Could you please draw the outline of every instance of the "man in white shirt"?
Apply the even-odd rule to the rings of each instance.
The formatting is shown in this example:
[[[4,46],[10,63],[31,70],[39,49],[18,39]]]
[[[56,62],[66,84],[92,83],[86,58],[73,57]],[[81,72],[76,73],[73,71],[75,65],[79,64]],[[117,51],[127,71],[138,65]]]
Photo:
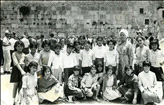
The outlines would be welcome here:
[[[10,54],[12,55],[12,54],[14,51],[14,47],[15,43],[17,40],[15,38],[16,33],[14,31],[13,33],[10,37],[10,40],[9,41],[11,44]],[[13,61],[11,56],[11,65],[12,67],[13,65]]]
[[[28,39],[27,39],[25,35],[22,35],[23,38],[20,40],[24,43],[25,47],[23,50],[23,53],[26,54],[30,53],[29,52],[29,47],[30,43]]]
[[[5,37],[3,39],[3,51],[4,63],[3,67],[4,73],[10,74],[10,71],[11,59],[10,51],[11,47],[11,43],[9,41],[10,33],[8,29],[5,33]]]
[[[80,61],[80,65],[82,68],[82,75],[83,77],[85,73],[89,73],[92,65],[94,64],[94,60],[95,60],[93,51],[90,49],[90,45],[91,46],[89,41],[87,41],[86,43],[85,41],[84,50],[81,51],[80,56],[81,56],[80,59],[81,57]]]

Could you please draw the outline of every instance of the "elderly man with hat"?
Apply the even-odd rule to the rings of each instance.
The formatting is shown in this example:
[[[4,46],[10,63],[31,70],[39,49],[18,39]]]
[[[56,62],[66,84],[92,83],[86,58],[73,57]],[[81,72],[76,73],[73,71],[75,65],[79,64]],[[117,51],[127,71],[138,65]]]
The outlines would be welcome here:
[[[9,30],[6,30],[5,35],[3,39],[3,45],[2,43],[3,47],[3,52],[4,62],[4,66],[3,67],[4,73],[10,74],[10,70],[11,60],[11,56],[10,51],[11,47],[11,43],[9,42],[10,32]]]
[[[127,40],[128,35],[129,37],[128,32],[128,31],[124,29],[120,29],[122,30],[119,32],[119,40],[120,40],[118,44],[116,45],[116,49],[119,54],[119,58],[118,73],[119,77],[118,78],[120,81],[125,75],[124,68],[127,64],[128,65],[132,66],[133,62],[133,59],[134,57],[132,44],[128,41]]]

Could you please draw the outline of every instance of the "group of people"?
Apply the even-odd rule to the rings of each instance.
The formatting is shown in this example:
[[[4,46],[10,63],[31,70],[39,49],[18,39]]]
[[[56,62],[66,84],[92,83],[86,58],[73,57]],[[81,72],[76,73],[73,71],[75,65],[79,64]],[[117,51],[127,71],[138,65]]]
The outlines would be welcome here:
[[[28,40],[24,34],[23,38],[18,40],[12,41],[14,40],[13,36],[7,30],[3,39],[3,46],[4,66],[3,64],[4,73],[10,73],[10,63],[12,66],[12,70],[10,79],[10,83],[14,83],[13,92],[13,103],[16,104],[16,96],[18,91],[19,102],[21,105],[32,104],[37,104],[41,103],[45,100],[52,102],[59,100],[67,100],[68,102],[72,102],[75,100],[85,100],[90,97],[97,101],[101,98],[106,101],[112,101],[116,99],[120,99],[125,103],[130,103],[137,104],[135,103],[151,104],[160,103],[162,99],[163,95],[163,90],[162,83],[164,79],[163,71],[161,66],[164,64],[163,60],[164,56],[163,52],[159,49],[159,40],[154,37],[151,37],[147,39],[141,34],[135,38],[136,42],[135,44],[132,40],[128,40],[129,36],[127,29],[122,29],[119,33],[118,40],[112,38],[106,39],[104,37],[98,36],[96,40],[82,36],[78,38],[71,37],[67,39],[62,38],[58,40],[54,39],[54,35],[50,34],[51,38],[47,39],[42,35],[40,40],[31,38]]]

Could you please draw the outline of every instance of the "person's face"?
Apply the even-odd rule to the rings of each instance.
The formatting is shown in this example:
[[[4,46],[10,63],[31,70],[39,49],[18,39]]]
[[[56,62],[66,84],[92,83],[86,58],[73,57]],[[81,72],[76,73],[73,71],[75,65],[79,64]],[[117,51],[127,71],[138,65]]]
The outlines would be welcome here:
[[[19,44],[19,46],[18,44],[16,48],[18,52],[22,52],[23,48],[23,46]]]
[[[80,45],[76,45],[76,49],[79,50],[80,50]]]
[[[114,45],[113,42],[109,42],[109,50],[113,50],[114,49]]]
[[[31,53],[35,53],[36,52],[36,48],[34,47],[30,49],[31,51]]]
[[[31,68],[30,66],[30,74],[35,75],[33,74],[37,71],[37,67],[36,66],[32,66]]]
[[[138,43],[141,47],[143,45],[144,41],[143,42],[142,38],[138,38]]]
[[[127,69],[129,70],[126,70],[126,74],[130,76],[132,74],[132,70],[131,69]]]
[[[85,50],[88,51],[90,47],[90,45],[89,44],[85,44]]]
[[[120,39],[121,41],[125,41],[126,40],[126,36],[125,33],[121,32],[120,35]]]
[[[150,67],[148,66],[144,66],[144,72],[147,73],[150,71]]]
[[[67,48],[67,52],[69,55],[72,51],[72,48],[70,47]]]
[[[44,73],[45,76],[48,77],[51,75],[50,69],[47,69]]]
[[[50,46],[47,44],[44,45],[44,50],[47,52],[51,51],[50,50]]]
[[[157,49],[157,44],[152,44],[152,48],[155,52]]]
[[[58,56],[60,53],[60,48],[58,46],[55,50],[55,52]]]
[[[96,74],[96,69],[94,68],[91,69],[91,74],[94,74],[92,75]]]
[[[107,73],[108,75],[112,75],[112,68],[109,68],[108,72]]]
[[[77,69],[75,72],[74,70],[74,75],[77,76],[79,75],[79,71]]]
[[[102,46],[102,40],[97,40],[97,44],[98,46]]]

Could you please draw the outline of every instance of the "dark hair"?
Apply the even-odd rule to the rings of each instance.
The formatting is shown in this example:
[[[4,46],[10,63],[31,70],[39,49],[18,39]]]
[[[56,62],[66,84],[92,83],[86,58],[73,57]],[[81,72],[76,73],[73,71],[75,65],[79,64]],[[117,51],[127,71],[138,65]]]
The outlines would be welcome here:
[[[84,45],[87,44],[91,45],[90,41],[85,41]]]
[[[149,60],[148,62],[144,61],[143,63],[143,67],[146,66],[151,66],[151,62]]]
[[[112,39],[111,39],[107,41],[108,46],[111,41],[115,47],[116,44],[116,41]]]
[[[50,70],[50,74],[52,74],[51,68],[48,66],[44,65],[43,67],[42,65],[42,76],[45,76],[45,72],[48,68]]]
[[[48,44],[46,45],[51,46],[51,42],[47,39],[42,42],[42,47],[43,49],[46,44]]]
[[[23,42],[19,40],[20,41],[16,41],[14,45],[14,51],[17,51],[16,47],[19,45],[21,45],[24,49],[24,43]]]
[[[54,37],[54,34],[52,33],[49,35],[52,37]]]
[[[54,45],[54,47],[55,49],[59,47],[60,50],[62,48],[61,44],[57,43]]]
[[[149,49],[152,50],[152,44],[157,44],[157,49],[160,50],[159,46],[159,42],[158,39],[155,39],[151,40],[149,45]]]
[[[106,67],[106,74],[108,72],[110,67],[112,67],[112,73],[114,73],[114,70],[112,65],[110,65]]]
[[[32,48],[37,48],[37,43],[34,41],[32,41],[29,46],[30,50]]]
[[[103,37],[99,36],[97,38],[97,42],[99,40],[103,41]]]
[[[67,43],[67,48],[72,48],[73,50],[74,46],[75,45],[68,44]]]
[[[132,70],[132,74],[134,72],[132,68],[132,66],[127,65],[124,67],[125,73],[126,75],[126,71],[130,69]]]
[[[33,66],[38,67],[38,63],[35,61],[31,61],[28,65],[26,72],[30,72],[30,68]]]
[[[139,36],[136,38],[137,42],[140,37],[144,42],[145,38],[143,36]]]
[[[44,36],[45,35],[41,34],[40,38],[44,38]]]
[[[148,39],[148,36],[145,36],[145,39]]]

